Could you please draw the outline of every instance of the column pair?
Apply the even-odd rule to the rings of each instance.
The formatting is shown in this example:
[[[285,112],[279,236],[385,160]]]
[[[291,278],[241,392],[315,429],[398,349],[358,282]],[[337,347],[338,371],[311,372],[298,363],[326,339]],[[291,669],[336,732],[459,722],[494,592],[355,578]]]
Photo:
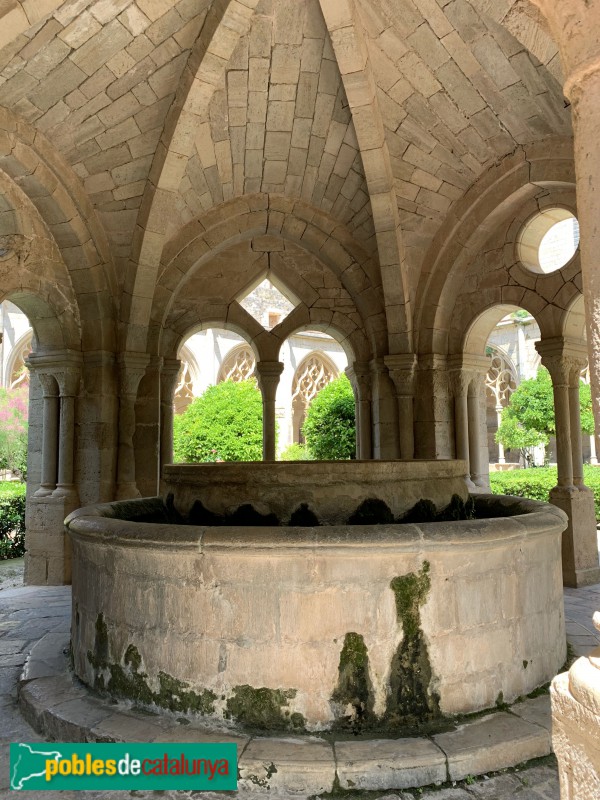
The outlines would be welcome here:
[[[566,586],[580,586],[600,581],[595,513],[593,494],[584,484],[579,389],[581,372],[588,360],[585,345],[558,337],[535,343],[543,364],[549,370],[553,385],[557,455],[557,486],[550,491],[550,501],[566,512],[570,522],[562,537],[563,580]]]
[[[399,454],[401,459],[410,460],[414,458],[415,452],[414,423],[414,401],[417,358],[414,354],[387,355],[384,360],[395,388],[398,408],[398,420]]]
[[[483,407],[485,379],[489,365],[487,357],[471,356],[461,356],[450,361],[451,381],[454,397],[454,416],[455,450],[456,458],[465,462],[467,467],[465,478],[471,491],[489,490],[489,483],[485,442],[483,433],[486,428]]]
[[[42,463],[40,487],[34,494],[38,497],[65,497],[74,508],[79,502],[74,480],[75,400],[78,393],[81,375],[81,356],[77,354],[70,354],[64,357],[31,355],[27,363],[38,377],[42,387],[43,399],[42,426]]]

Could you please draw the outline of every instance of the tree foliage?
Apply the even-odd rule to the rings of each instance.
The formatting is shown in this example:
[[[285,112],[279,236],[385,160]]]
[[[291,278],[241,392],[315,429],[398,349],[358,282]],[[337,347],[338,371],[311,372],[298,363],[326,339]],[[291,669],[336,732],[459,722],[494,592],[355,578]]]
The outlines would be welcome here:
[[[347,376],[343,373],[319,392],[310,405],[303,428],[303,433],[309,450],[316,460],[340,460],[354,458],[356,450],[355,405],[353,392]]]
[[[541,366],[535,378],[523,381],[511,396],[509,405],[502,410],[501,423],[496,434],[496,440],[506,448],[523,450],[540,445],[547,447],[550,437],[556,434],[552,381],[548,370]],[[594,431],[590,387],[580,381],[581,428],[584,433],[590,434]]]
[[[210,387],[190,404],[184,413],[176,416],[174,422],[174,461],[192,463],[226,461],[256,461],[262,459],[262,398],[255,380],[239,382],[226,381]]]
[[[24,384],[13,390],[0,388],[0,469],[9,470],[23,481],[26,481],[27,467],[28,406],[29,389],[27,384]]]

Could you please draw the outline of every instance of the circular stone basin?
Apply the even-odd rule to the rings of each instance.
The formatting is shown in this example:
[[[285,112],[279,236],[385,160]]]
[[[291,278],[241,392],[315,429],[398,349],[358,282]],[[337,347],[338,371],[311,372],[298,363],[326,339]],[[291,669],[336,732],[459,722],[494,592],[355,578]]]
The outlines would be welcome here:
[[[174,524],[165,521],[190,509],[192,496],[213,512],[214,486],[190,492],[188,467],[166,469],[165,482],[176,494],[175,505],[156,498],[90,507],[74,512],[66,521],[73,545],[73,607],[72,640],[75,671],[84,682],[120,698],[180,713],[196,712],[266,730],[315,730],[330,729],[402,731],[444,715],[467,713],[514,700],[549,680],[564,662],[566,651],[562,597],[561,534],[567,517],[552,505],[491,495],[473,496],[478,519],[414,524],[336,525],[305,527],[223,525],[215,527]],[[288,513],[301,496],[321,516],[328,506],[327,491],[352,498],[346,518],[362,498],[342,482],[315,489],[324,473],[323,464],[302,464],[298,475],[315,468],[312,497],[288,485],[268,497],[289,494]],[[203,481],[212,469],[229,510],[239,501],[220,487],[221,464],[200,469]],[[268,486],[262,465],[245,465],[250,484]],[[382,481],[367,494],[389,502],[393,490]],[[248,502],[268,501],[252,490],[242,498]],[[385,464],[370,462],[376,474],[385,473]],[[185,504],[177,504],[177,491],[185,491]],[[274,484],[279,469],[269,464]]]
[[[281,524],[286,524],[294,511],[304,504],[317,516],[321,524],[345,524],[349,516],[363,501],[375,497],[385,502],[395,517],[404,516],[422,497],[430,500],[439,508],[446,506],[455,494],[466,500],[468,493],[464,478],[467,468],[464,461],[370,461],[296,462],[261,462],[167,465],[163,468],[162,495],[173,494],[175,506],[182,514],[188,515],[197,500],[217,515],[231,513],[244,504],[250,504],[258,513],[275,515]]]

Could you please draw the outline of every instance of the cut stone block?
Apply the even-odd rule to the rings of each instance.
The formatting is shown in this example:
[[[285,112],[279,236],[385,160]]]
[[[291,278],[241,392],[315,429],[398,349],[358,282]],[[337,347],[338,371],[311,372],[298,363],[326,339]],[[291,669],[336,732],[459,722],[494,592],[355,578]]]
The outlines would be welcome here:
[[[462,726],[455,731],[434,736],[434,741],[445,752],[448,762],[448,772],[451,780],[460,780],[469,775],[475,775],[498,770],[530,760],[548,755],[551,751],[550,737],[547,730],[508,713],[496,713]]]
[[[273,794],[286,792],[300,794],[306,796],[332,791],[335,777],[335,765],[332,747],[328,743],[314,739],[257,739],[252,740],[244,752],[238,766],[239,776],[238,788],[242,790],[261,792],[269,791]]]
[[[341,787],[347,789],[379,790],[384,789],[400,789],[445,782],[447,775],[445,754],[428,739],[414,738],[405,738],[394,740],[378,740],[362,742],[340,742],[335,744],[337,772]]]

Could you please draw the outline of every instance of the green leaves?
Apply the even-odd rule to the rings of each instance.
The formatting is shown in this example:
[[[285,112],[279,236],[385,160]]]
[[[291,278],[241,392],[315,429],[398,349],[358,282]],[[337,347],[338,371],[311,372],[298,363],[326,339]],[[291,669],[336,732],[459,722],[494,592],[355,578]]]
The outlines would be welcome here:
[[[22,556],[25,550],[25,483],[16,482],[0,482],[0,560]]]
[[[349,380],[343,373],[321,390],[309,406],[303,430],[307,446],[316,460],[340,460],[354,458],[356,450],[355,407],[354,395]]]
[[[262,398],[254,380],[239,382],[226,381],[208,388],[201,397],[195,399],[183,414],[176,416],[174,422],[174,460],[178,462],[195,463],[225,461],[257,461],[262,459]]]
[[[541,366],[535,379],[523,381],[511,396],[509,405],[502,412],[501,423],[496,434],[496,441],[511,449],[524,449],[540,445],[547,446],[550,437],[555,435],[555,422],[552,381],[548,370]],[[589,386],[580,381],[581,431],[591,436],[594,429],[590,388]]]

